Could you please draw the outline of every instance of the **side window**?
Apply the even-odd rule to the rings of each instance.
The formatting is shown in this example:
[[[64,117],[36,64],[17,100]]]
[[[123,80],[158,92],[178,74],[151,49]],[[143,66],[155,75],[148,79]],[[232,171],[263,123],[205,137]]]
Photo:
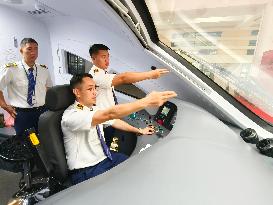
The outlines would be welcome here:
[[[66,64],[67,72],[68,73],[72,75],[77,74],[88,73],[92,66],[92,63],[81,57],[75,54],[73,54],[69,52],[65,51]]]

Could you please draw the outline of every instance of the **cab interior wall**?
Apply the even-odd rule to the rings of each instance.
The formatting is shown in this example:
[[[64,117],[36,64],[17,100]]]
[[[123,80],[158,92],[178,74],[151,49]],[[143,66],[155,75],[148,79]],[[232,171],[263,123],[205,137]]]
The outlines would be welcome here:
[[[111,49],[111,57],[110,70],[113,70],[117,72],[136,71],[148,71],[152,65],[157,67],[166,66],[165,64],[157,60],[155,57],[144,51],[143,47],[133,33],[109,5],[101,1],[95,1],[90,7],[86,6],[84,10],[81,6],[85,3],[90,6],[90,3],[82,1],[82,4],[76,4],[72,2],[67,8],[59,7],[59,3],[50,1],[53,4],[54,8],[59,9],[64,13],[68,13],[70,15],[56,18],[48,18],[44,20],[48,26],[51,36],[53,52],[57,44],[62,45],[68,50],[73,51],[73,48],[77,48],[75,52],[79,55],[89,60],[88,48],[92,43],[101,42],[107,44]],[[173,72],[170,74],[157,80],[143,81],[135,85],[147,92],[154,90],[175,90],[178,94],[178,98],[199,105],[213,114],[222,120],[230,123],[234,123],[229,119],[223,113],[208,101],[204,95],[193,86],[183,79],[182,79]],[[55,74],[57,75],[60,83],[66,74],[59,72]],[[70,14],[72,6],[74,8],[73,17],[71,13]],[[72,26],[73,30],[70,29]]]

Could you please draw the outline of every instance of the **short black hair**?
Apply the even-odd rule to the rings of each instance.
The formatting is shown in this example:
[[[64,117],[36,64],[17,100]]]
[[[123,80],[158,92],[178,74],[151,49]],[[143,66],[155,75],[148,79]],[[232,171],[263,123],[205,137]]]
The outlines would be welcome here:
[[[92,58],[93,53],[94,54],[96,54],[100,51],[98,50],[108,50],[106,51],[110,50],[106,45],[102,44],[93,44],[89,49],[89,53]]]
[[[82,73],[84,74],[79,74],[73,75],[73,76],[70,81],[70,89],[72,90],[78,86],[78,85],[82,83],[82,79],[85,77],[89,77],[89,78],[93,79],[93,76],[91,74],[87,73]]]
[[[21,47],[25,46],[27,43],[34,43],[38,45],[37,41],[35,39],[31,38],[23,38],[20,44]]]

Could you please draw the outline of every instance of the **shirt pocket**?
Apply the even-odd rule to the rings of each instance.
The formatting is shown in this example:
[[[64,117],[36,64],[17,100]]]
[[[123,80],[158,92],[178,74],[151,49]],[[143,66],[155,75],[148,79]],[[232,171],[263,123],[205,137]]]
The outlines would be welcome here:
[[[18,87],[22,87],[27,88],[28,86],[28,81],[24,80],[17,80],[15,83],[16,86]]]
[[[45,95],[46,91],[46,87],[45,83],[46,85],[45,79],[37,79],[35,88],[37,92],[41,94],[43,97]]]
[[[36,83],[37,85],[42,87],[43,85],[45,88],[46,83],[46,79],[37,79]]]

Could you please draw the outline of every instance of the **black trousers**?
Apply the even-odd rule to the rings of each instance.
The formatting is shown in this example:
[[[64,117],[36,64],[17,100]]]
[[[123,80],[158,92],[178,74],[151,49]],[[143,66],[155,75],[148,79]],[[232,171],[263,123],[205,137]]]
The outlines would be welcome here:
[[[15,119],[14,126],[16,133],[16,135],[21,136],[24,134],[24,131],[30,128],[35,128],[36,132],[38,132],[38,122],[40,115],[46,111],[48,110],[44,107],[46,106],[40,106],[42,107],[34,108],[16,108],[17,115]]]
[[[81,169],[71,171],[71,174],[72,184],[77,184],[83,181],[96,176],[105,172],[116,166],[121,163],[127,159],[129,157],[121,153],[111,152],[111,153],[113,160],[111,160],[108,158],[105,159],[97,164],[93,166],[88,167]]]

